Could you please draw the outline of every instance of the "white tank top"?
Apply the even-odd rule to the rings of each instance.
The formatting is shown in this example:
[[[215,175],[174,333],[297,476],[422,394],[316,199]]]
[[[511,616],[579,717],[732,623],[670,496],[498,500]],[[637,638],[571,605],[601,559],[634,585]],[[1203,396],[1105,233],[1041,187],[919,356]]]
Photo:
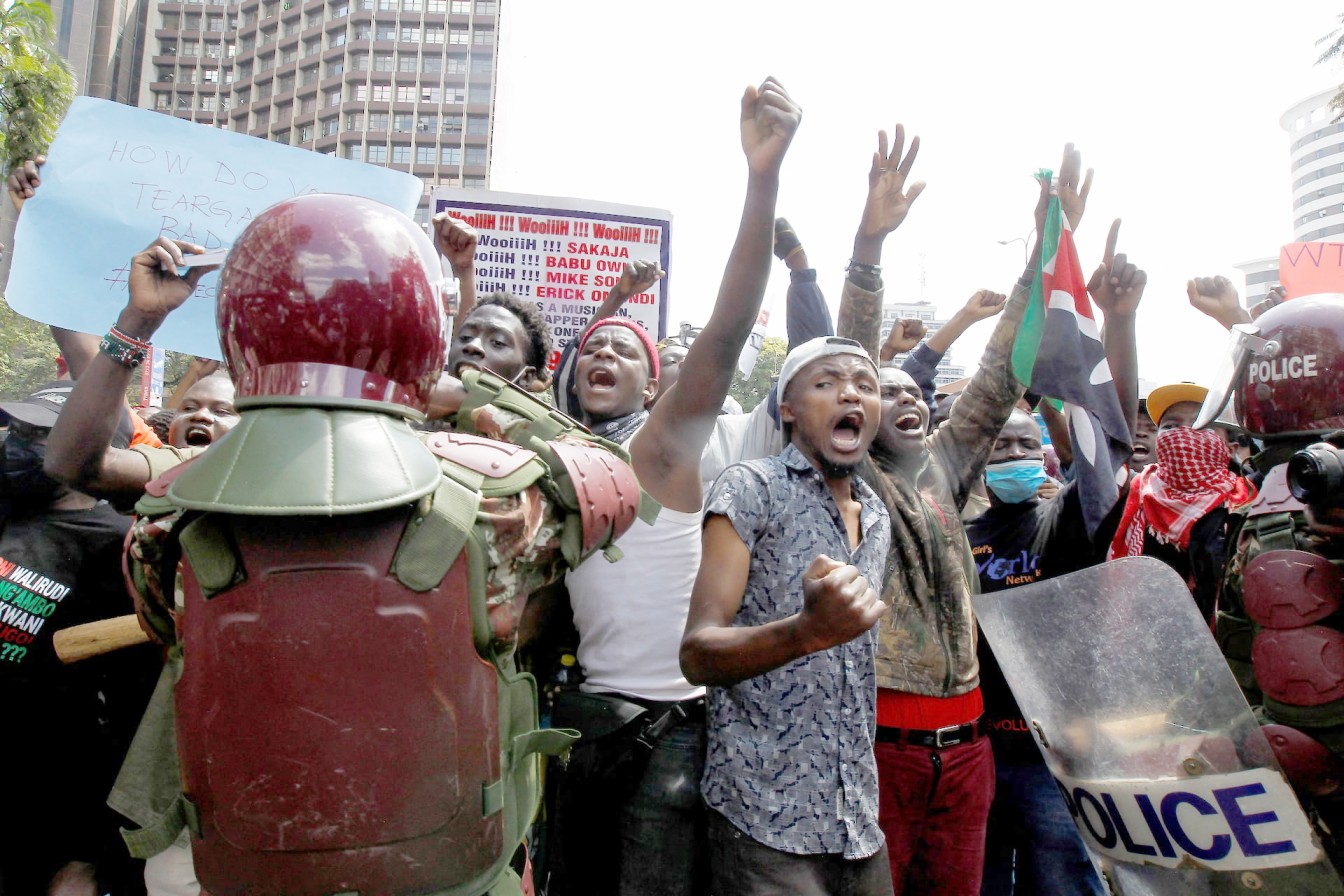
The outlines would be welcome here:
[[[616,542],[624,557],[614,564],[596,553],[565,577],[580,641],[577,656],[586,677],[582,690],[616,692],[653,701],[685,700],[703,695],[704,688],[691,685],[680,671],[679,650],[689,610],[690,599],[701,558],[701,513],[662,509],[652,527],[638,521]]]

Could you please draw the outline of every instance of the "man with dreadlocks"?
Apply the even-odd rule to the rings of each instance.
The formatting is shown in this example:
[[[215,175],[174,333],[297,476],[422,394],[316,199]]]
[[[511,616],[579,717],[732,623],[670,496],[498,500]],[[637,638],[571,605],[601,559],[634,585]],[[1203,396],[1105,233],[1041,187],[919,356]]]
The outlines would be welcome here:
[[[1023,316],[1040,247],[1039,242],[986,348],[981,365],[941,428],[926,437],[929,410],[914,379],[894,367],[881,370],[883,420],[870,455],[873,468],[865,477],[883,499],[891,516],[892,544],[882,596],[892,608],[881,625],[877,658],[878,696],[876,747],[880,795],[879,820],[887,841],[895,891],[979,894],[982,874],[985,826],[993,791],[993,759],[983,725],[975,626],[969,601],[975,587],[975,568],[959,515],[974,484],[981,478],[998,435],[1024,390],[1012,373],[1011,349]],[[850,266],[849,281],[840,310],[838,332],[862,343],[877,357],[882,309],[880,255],[884,238],[900,225],[923,184],[905,185],[919,144],[916,137],[903,159],[904,130],[898,125],[891,153],[883,132],[869,174],[869,191]],[[1080,184],[1080,155],[1068,146],[1060,172],[1058,194],[1075,230],[1090,187],[1090,176]],[[1037,235],[1043,232],[1050,184],[1043,183],[1037,209]],[[981,306],[999,307],[1006,297],[983,290],[977,294]]]

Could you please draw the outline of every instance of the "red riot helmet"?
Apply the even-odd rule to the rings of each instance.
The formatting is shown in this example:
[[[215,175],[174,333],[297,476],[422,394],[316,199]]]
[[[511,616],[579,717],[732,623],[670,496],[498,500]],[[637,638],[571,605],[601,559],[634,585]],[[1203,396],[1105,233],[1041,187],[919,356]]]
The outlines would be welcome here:
[[[226,362],[235,382],[238,408],[278,405],[360,407],[408,416],[425,413],[431,389],[443,369],[447,345],[443,299],[444,279],[435,249],[423,232],[405,215],[375,200],[347,195],[311,194],[280,202],[259,214],[234,243],[224,264],[219,287],[217,322]]]
[[[1265,312],[1252,323],[1234,326],[1232,333],[1232,349],[1225,363],[1225,374],[1216,381],[1200,413],[1200,423],[1211,422],[1225,404],[1229,384],[1235,391],[1235,413],[1244,430],[1258,437],[1312,436],[1344,428],[1344,294],[1316,294],[1291,299]]]

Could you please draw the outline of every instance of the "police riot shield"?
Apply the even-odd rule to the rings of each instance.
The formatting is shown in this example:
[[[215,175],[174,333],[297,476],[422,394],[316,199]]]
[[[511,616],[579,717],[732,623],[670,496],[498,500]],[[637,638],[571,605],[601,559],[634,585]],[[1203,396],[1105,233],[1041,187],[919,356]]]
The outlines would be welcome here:
[[[1316,833],[1282,773],[1235,680],[1179,575],[1153,558],[1125,558],[1052,580],[974,597],[975,613],[1093,860],[1113,891],[1122,894],[1207,894],[1257,891],[1268,894],[1344,894],[1344,886],[1328,861]]]

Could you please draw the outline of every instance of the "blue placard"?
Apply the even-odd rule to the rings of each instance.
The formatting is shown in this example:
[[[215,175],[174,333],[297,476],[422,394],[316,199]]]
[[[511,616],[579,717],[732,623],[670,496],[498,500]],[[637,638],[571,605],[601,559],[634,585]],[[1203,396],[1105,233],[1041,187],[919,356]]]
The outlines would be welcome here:
[[[130,258],[162,234],[212,248],[227,248],[253,218],[266,207],[293,196],[317,192],[353,194],[377,199],[411,216],[423,192],[422,182],[410,174],[328,156],[99,99],[77,97],[50,148],[37,194],[25,204],[18,225],[6,298],[16,311],[43,322],[82,332],[103,334],[127,300],[126,276]],[[213,311],[218,273],[206,276],[193,296],[164,323],[155,338],[156,345],[204,357],[221,358]]]

